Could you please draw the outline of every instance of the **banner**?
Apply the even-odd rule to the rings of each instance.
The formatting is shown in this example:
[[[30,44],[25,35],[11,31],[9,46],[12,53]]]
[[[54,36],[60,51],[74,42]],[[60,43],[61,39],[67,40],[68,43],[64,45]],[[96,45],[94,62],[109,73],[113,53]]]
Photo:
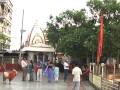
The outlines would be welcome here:
[[[103,16],[100,16],[100,28],[98,40],[98,44],[97,55],[97,64],[99,64],[101,56],[102,56],[102,52],[103,44],[103,40],[104,28],[103,20]]]

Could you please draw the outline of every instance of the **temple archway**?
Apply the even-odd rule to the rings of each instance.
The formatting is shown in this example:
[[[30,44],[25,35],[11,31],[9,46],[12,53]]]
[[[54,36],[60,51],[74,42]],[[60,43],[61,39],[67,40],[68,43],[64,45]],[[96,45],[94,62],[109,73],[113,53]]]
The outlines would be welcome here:
[[[24,52],[28,54],[28,59],[31,60],[35,61],[37,63],[38,62],[42,62],[44,65],[45,61],[47,61],[49,59],[53,59],[53,53],[55,52],[54,48],[50,45],[46,44],[46,40],[45,37],[46,33],[45,35],[42,29],[41,29],[39,25],[35,24],[34,24],[28,36],[23,49],[21,50]],[[33,60],[36,59],[38,60]]]

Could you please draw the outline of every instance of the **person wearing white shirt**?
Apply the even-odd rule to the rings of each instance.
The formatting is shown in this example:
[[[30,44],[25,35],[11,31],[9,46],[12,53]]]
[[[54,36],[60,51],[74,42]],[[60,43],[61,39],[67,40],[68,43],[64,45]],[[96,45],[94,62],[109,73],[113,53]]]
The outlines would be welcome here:
[[[28,64],[26,58],[24,58],[21,60],[21,64],[23,75],[22,80],[25,81],[27,76],[27,68]]]
[[[69,65],[67,59],[64,63],[64,81],[66,81],[68,76]]]
[[[72,71],[73,79],[73,90],[80,90],[80,75],[82,75],[82,70],[79,68],[77,63],[76,62],[75,66]]]
[[[27,62],[23,59],[21,62],[21,67],[24,68],[27,66]]]

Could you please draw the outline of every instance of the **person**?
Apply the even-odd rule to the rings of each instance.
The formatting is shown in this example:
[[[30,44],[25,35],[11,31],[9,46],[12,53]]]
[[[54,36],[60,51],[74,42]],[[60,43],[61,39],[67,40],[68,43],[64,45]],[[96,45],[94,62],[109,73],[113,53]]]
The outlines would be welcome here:
[[[72,71],[73,79],[73,90],[80,90],[80,75],[82,75],[82,72],[80,68],[79,68],[77,63],[76,62],[75,66]]]
[[[64,65],[63,63],[64,69],[64,82],[67,80],[69,67],[68,60],[65,60]]]
[[[59,66],[58,68],[57,64],[55,64],[54,71],[54,77],[55,81],[58,81],[59,77]]]
[[[35,63],[34,66],[35,78],[35,80],[39,79],[37,78],[37,74],[39,66],[38,63]]]
[[[85,70],[86,70],[84,65],[83,64],[81,68],[82,72],[81,79],[84,80],[85,80],[85,75],[84,74]]]
[[[48,83],[51,83],[54,79],[54,71],[52,62],[50,62],[46,68],[45,71],[46,75],[48,79]]]
[[[42,67],[40,63],[38,61],[35,65],[35,67],[36,79],[38,81],[42,81]]]
[[[33,61],[31,59],[28,64],[28,73],[30,77],[29,76],[29,81],[33,81],[33,66],[34,68]]]
[[[27,68],[28,64],[26,58],[23,58],[21,61],[21,65],[23,74],[22,79],[24,81],[26,81],[27,73]]]
[[[86,64],[85,66],[85,70],[82,75],[84,80],[89,80],[89,76],[90,70],[88,66]]]

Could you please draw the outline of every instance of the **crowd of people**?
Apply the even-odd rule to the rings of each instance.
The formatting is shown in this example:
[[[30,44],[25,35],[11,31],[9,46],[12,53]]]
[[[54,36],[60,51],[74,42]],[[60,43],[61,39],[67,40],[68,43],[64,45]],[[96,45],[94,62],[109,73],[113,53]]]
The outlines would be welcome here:
[[[38,81],[42,81],[42,77],[43,75],[47,77],[48,78],[48,82],[52,82],[54,79],[54,81],[58,81],[59,77],[59,66],[58,68],[57,64],[55,64],[51,61],[49,60],[46,66],[45,67],[45,71],[43,68],[41,63],[40,62],[34,63],[33,64],[33,60],[28,60],[25,58],[24,57],[21,61],[21,65],[23,74],[22,79],[24,81],[32,81],[37,80]]]
[[[22,62],[21,60],[21,65],[23,72],[23,76],[22,80],[25,81],[27,80],[32,81],[36,80],[38,81],[42,81],[42,76],[45,75],[43,76],[47,77],[48,81],[48,83],[50,83],[54,81],[57,82],[59,79],[60,68],[59,68],[58,64],[52,62],[52,60],[50,60],[48,61],[46,67],[45,65],[45,69],[43,69],[41,63],[33,63],[33,61],[32,60],[28,60],[25,58],[23,58]],[[74,63],[73,66],[71,73],[72,73],[73,77],[73,90],[79,90],[80,88],[80,81],[83,80],[88,80],[89,78],[89,67],[87,65],[83,65],[80,69],[80,65],[78,63]],[[68,60],[66,60],[63,62],[64,74],[64,81],[65,83],[68,78],[69,72],[69,70],[70,65],[68,61]],[[35,75],[35,79],[34,77]]]

